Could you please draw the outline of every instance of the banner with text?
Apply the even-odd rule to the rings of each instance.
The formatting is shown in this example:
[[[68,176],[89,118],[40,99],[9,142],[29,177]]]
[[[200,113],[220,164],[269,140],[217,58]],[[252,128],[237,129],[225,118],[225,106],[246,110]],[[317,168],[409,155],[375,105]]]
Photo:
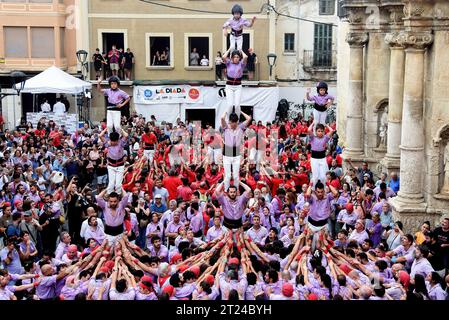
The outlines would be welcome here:
[[[187,85],[173,86],[141,86],[135,87],[134,98],[136,104],[182,104],[180,103],[192,104],[203,103],[203,95],[201,87],[195,87]]]

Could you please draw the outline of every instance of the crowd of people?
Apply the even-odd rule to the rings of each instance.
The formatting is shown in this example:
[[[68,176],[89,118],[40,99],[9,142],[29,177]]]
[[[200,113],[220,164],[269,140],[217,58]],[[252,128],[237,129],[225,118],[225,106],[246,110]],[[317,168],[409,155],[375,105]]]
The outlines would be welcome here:
[[[97,88],[108,100],[107,118],[97,127],[84,126],[71,135],[53,121],[40,120],[36,128],[29,124],[25,129],[0,131],[0,300],[355,300],[447,300],[449,290],[449,217],[442,217],[439,226],[424,220],[419,230],[404,230],[402,222],[394,219],[389,200],[398,193],[400,185],[397,173],[374,175],[366,161],[357,166],[349,158],[345,169],[335,123],[326,124],[327,110],[334,102],[325,82],[318,83],[315,96],[307,89],[307,99],[315,103],[313,115],[294,119],[278,118],[268,124],[255,120],[240,109],[241,78],[249,57],[241,49],[243,26],[252,26],[255,22],[242,19],[243,9],[237,4],[222,29],[232,28],[231,47],[223,56],[227,77],[226,90],[228,109],[221,118],[220,129],[198,126],[178,119],[176,123],[159,122],[153,115],[149,120],[135,112],[127,119],[123,111],[131,98],[119,88],[120,80],[114,71],[109,79],[109,89]]]
[[[30,127],[24,132],[4,130],[1,134],[0,213],[0,299],[92,299],[96,300],[145,299],[287,299],[371,299],[402,299],[439,300],[447,298],[449,234],[449,219],[443,219],[439,227],[425,221],[416,234],[403,233],[401,221],[394,221],[388,199],[398,193],[399,179],[395,173],[376,178],[365,161],[359,168],[349,161],[350,169],[344,170],[334,122],[323,130],[328,137],[325,160],[329,167],[325,181],[312,182],[311,163],[313,135],[313,117],[305,119],[278,120],[264,124],[250,119],[242,137],[241,164],[229,181],[224,181],[225,171],[223,163],[221,133],[210,128],[203,128],[200,157],[190,145],[195,136],[192,124],[179,121],[175,124],[158,122],[153,116],[151,122],[134,112],[129,119],[122,118],[121,124],[125,169],[122,190],[108,191],[108,152],[114,147],[108,138],[106,122],[94,129],[87,125],[70,135],[53,122],[41,123],[35,128]],[[315,233],[310,222],[323,212],[329,212],[325,231]]]
[[[92,56],[92,60],[96,74],[96,78],[97,80],[101,78],[105,79],[112,76],[116,76],[124,80],[131,80],[133,77],[132,73],[135,61],[135,57],[133,53],[129,47],[125,52],[123,48],[117,48],[114,44],[109,52],[101,52],[98,47],[95,52]]]

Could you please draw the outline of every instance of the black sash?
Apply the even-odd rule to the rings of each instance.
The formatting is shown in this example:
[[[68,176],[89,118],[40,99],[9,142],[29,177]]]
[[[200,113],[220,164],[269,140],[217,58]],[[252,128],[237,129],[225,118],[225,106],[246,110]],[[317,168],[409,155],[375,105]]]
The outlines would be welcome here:
[[[121,111],[121,108],[117,108],[117,105],[115,104],[111,104],[113,103],[108,102],[107,109],[109,111]]]
[[[243,31],[243,29],[241,30],[237,30],[231,29],[231,34],[236,37],[238,37],[242,35]]]
[[[124,157],[120,158],[122,159],[115,160],[110,158],[108,158],[108,165],[112,166],[113,167],[119,167],[124,165]]]
[[[228,76],[227,79],[228,79],[226,83],[228,85],[241,85],[242,77],[238,78],[232,78]]]
[[[240,147],[234,146],[227,146],[225,143],[223,150],[223,155],[226,156],[231,157],[235,157],[240,156]]]
[[[204,236],[203,235],[203,233],[201,229],[197,232],[195,234],[194,232],[194,237],[197,238]]]
[[[314,105],[314,109],[316,109],[318,111],[323,112],[327,110],[326,107],[327,106],[318,105],[320,104],[315,103]]]
[[[223,225],[227,228],[230,229],[237,229],[241,227],[242,227],[242,223],[241,218],[237,220],[228,219],[227,217],[224,217]]]
[[[311,150],[311,157],[315,159],[321,159],[325,158],[325,152],[326,154],[325,150],[321,151],[317,151]]]
[[[116,236],[119,235],[123,233],[123,225],[116,226],[112,226],[104,225],[104,230],[105,234],[112,236]]]
[[[326,225],[328,221],[328,219],[327,218],[322,220],[317,220],[319,221],[312,219],[309,215],[308,217],[308,222],[312,225],[316,227],[321,227]]]

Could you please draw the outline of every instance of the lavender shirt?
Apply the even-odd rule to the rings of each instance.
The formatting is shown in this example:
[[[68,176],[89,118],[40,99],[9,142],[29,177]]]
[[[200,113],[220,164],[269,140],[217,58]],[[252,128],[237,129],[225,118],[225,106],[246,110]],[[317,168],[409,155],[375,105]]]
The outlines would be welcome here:
[[[125,212],[125,206],[126,208],[128,201],[128,199],[125,195],[119,203],[116,209],[116,215],[114,216],[112,215],[111,210],[109,206],[104,200],[103,198],[97,195],[96,198],[97,204],[103,211],[105,225],[112,227],[116,227],[122,225],[124,220]]]
[[[326,219],[330,216],[331,210],[331,203],[333,199],[334,201],[334,197],[332,193],[329,193],[321,200],[318,199],[315,194],[312,194],[309,198],[310,208],[309,215],[313,220],[318,221]]]
[[[321,106],[322,106],[326,105],[328,100],[331,99],[331,100],[335,100],[335,97],[329,94],[325,94],[324,96],[318,95],[311,96],[308,100],[316,103]]]
[[[50,299],[55,297],[56,293],[55,294],[56,288],[56,281],[57,275],[52,275],[54,276],[46,276],[42,278],[39,284],[36,288],[36,294],[41,300],[44,299]]]
[[[213,227],[209,228],[206,235],[206,241],[212,241],[219,237],[226,232],[224,228],[221,226],[218,228],[217,229],[214,225]]]
[[[237,20],[232,17],[233,18],[230,18],[224,23],[223,28],[231,27],[234,30],[238,31],[242,30],[244,26],[248,27],[252,24],[251,23],[249,20],[242,18],[241,18]]]
[[[238,220],[242,217],[246,204],[249,199],[248,193],[246,191],[241,195],[239,196],[233,201],[223,195],[223,194],[217,197],[218,202],[219,202],[222,207],[224,214],[224,215],[227,219],[234,220]]]
[[[246,127],[245,123],[241,123],[237,128],[238,129],[233,130],[227,126],[223,127],[224,133],[224,137],[223,141],[225,145],[232,148],[233,146],[239,147],[244,137],[244,131]]]
[[[228,59],[226,63],[227,70],[227,74],[228,78],[233,79],[237,79],[242,78],[243,74],[243,71],[246,65],[243,61],[243,60],[236,64],[232,62]]]
[[[118,144],[114,146],[111,146],[108,142],[103,145],[108,148],[108,155],[107,153],[108,158],[112,159],[113,160],[119,160],[125,156],[124,148],[126,144],[126,140],[123,138],[121,139],[120,139]]]
[[[418,274],[422,275],[425,279],[426,278],[428,274],[434,271],[433,267],[432,266],[426,258],[425,258],[418,259],[420,260],[415,259],[412,264],[411,268],[410,277],[412,279],[414,279],[415,275]]]
[[[268,232],[266,228],[262,226],[259,226],[261,227],[257,230],[253,227],[246,231],[247,234],[250,238],[251,236],[252,241],[256,243],[257,244],[263,244],[265,239],[268,235]]]
[[[202,228],[203,224],[202,217],[198,211],[191,219],[190,223],[190,227],[194,233],[195,233],[199,232]]]
[[[159,223],[157,224],[155,224],[152,222],[147,225],[145,236],[146,234],[146,236],[150,233],[158,232],[157,233],[157,234],[162,240],[163,230],[163,225]],[[148,249],[151,244],[151,242],[149,242],[149,244]],[[158,229],[159,226],[159,231]]]
[[[322,139],[314,135],[310,135],[311,150],[314,151],[325,151],[327,143],[330,139],[328,135],[323,135]]]
[[[120,89],[113,90],[111,89],[106,89],[103,91],[104,95],[104,96],[108,97],[108,102],[111,104],[116,105],[121,103],[130,97],[129,96],[127,93]]]

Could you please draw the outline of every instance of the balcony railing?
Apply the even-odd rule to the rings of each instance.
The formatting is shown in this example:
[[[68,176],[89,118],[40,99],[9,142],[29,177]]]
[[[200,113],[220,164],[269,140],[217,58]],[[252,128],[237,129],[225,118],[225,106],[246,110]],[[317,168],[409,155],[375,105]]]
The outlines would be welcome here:
[[[303,65],[305,69],[336,69],[337,62],[336,59],[336,50],[322,51],[308,50],[304,50]]]

